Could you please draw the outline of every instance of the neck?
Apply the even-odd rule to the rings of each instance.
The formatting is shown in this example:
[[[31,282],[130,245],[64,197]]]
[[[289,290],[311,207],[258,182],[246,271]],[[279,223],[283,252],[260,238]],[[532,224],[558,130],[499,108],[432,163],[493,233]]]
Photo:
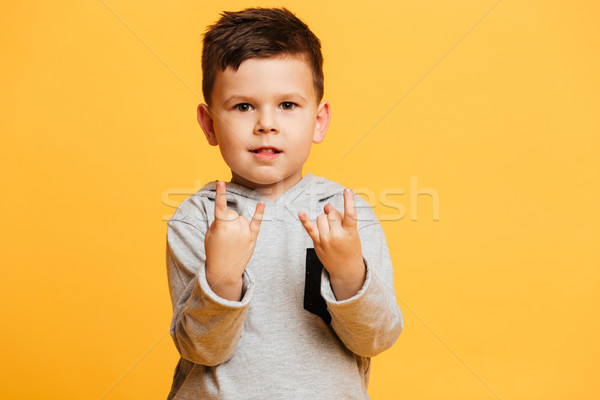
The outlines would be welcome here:
[[[231,182],[253,189],[271,202],[275,201],[289,189],[299,182],[302,178],[301,172],[285,178],[279,179],[272,183],[262,184],[247,180],[232,172]]]

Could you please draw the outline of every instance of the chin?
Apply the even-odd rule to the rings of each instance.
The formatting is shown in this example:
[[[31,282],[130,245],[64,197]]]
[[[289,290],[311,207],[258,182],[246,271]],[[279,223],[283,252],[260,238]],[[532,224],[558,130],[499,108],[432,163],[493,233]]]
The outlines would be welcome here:
[[[249,180],[258,185],[265,186],[269,186],[274,185],[283,180],[284,179],[279,179],[275,177],[256,177],[255,179],[251,179]]]
[[[272,174],[262,174],[244,175],[238,174],[237,176],[240,181],[246,183],[248,187],[252,185],[261,186],[269,186],[277,184],[279,181],[283,180]]]

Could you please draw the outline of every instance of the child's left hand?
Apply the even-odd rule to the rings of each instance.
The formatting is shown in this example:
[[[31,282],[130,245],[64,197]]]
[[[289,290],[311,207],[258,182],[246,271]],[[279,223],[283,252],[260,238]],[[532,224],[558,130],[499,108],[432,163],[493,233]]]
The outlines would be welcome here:
[[[344,216],[329,203],[324,206],[324,214],[319,215],[316,220],[316,225],[312,223],[305,212],[301,212],[297,215],[311,238],[317,255],[329,274],[332,288],[337,300],[343,300],[351,297],[357,293],[363,285],[366,274],[366,268],[363,260],[360,239],[357,229],[357,216],[353,192],[349,189],[344,189]]]

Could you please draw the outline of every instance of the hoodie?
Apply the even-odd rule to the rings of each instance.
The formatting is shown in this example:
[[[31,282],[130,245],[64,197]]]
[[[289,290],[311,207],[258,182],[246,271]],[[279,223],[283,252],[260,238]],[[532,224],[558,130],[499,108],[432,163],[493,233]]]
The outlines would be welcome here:
[[[250,221],[258,201],[265,202],[266,207],[253,254],[243,274],[242,298],[239,302],[222,299],[212,291],[206,280],[204,241],[205,234],[214,219],[216,181],[211,182],[182,202],[168,223],[166,261],[173,315],[170,332],[180,356],[168,399],[324,399],[369,399],[367,392],[370,369],[370,358],[392,346],[403,328],[403,318],[395,297],[392,265],[383,230],[371,207],[356,194],[357,224],[366,270],[366,279],[361,289],[351,298],[338,301],[333,293],[327,272],[317,257],[311,240],[297,216],[299,211],[305,211],[313,222],[328,202],[343,214],[343,186],[308,172],[302,179],[273,202],[252,189],[233,183],[226,184],[227,206]]]

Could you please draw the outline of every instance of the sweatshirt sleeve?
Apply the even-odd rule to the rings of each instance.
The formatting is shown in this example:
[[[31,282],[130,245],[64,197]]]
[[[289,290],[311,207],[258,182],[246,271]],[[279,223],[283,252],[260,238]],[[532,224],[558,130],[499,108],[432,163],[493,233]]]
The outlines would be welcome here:
[[[249,271],[244,271],[243,278],[242,300],[238,302],[224,299],[215,294],[207,283],[205,269],[204,232],[196,226],[183,221],[171,219],[168,224],[166,262],[170,293],[173,307],[173,316],[170,331],[176,347],[182,357],[194,363],[209,366],[214,366],[223,363],[232,357],[241,335],[244,321],[254,289],[254,279]]]
[[[361,289],[351,298],[339,301],[335,298],[327,271],[323,269],[321,284],[321,293],[327,304],[328,310],[331,316],[331,326],[341,340],[349,350],[361,356],[372,357],[392,346],[399,336],[403,328],[403,317],[396,300],[391,259],[383,230],[373,212],[369,209],[375,221],[364,224],[359,230],[364,261],[367,269],[365,281]]]

